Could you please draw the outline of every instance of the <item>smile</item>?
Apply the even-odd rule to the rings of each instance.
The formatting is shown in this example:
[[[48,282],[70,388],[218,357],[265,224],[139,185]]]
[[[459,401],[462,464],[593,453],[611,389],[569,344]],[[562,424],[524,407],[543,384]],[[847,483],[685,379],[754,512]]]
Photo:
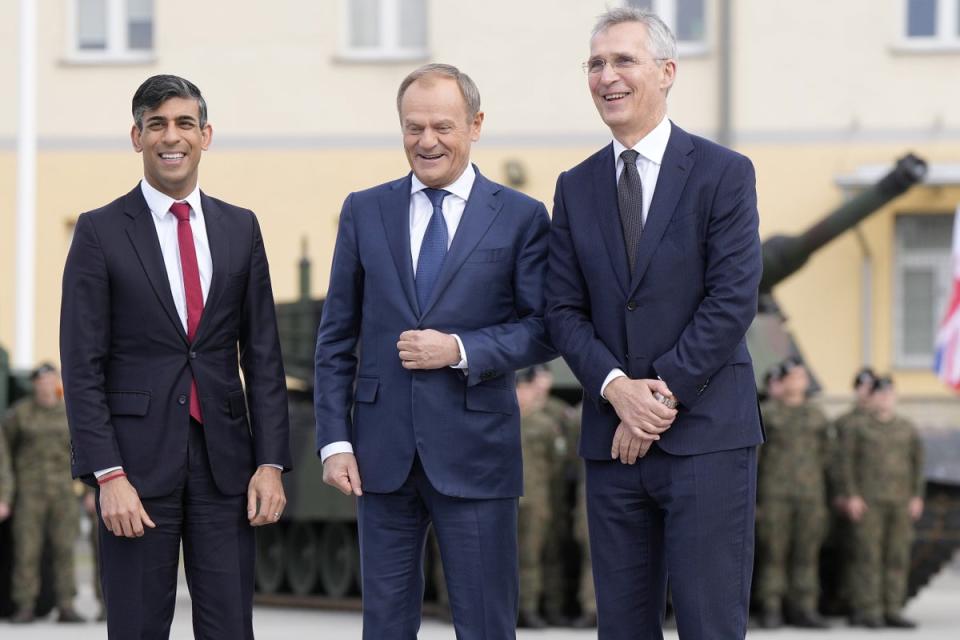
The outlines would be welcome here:
[[[603,97],[605,101],[610,102],[622,99],[630,95],[629,92],[622,92],[618,93],[607,94]]]

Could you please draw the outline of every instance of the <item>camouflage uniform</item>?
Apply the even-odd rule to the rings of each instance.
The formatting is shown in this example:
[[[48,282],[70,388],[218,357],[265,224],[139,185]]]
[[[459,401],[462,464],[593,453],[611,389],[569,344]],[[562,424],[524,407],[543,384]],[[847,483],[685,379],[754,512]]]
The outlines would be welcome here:
[[[5,438],[1,430],[0,432],[0,502],[12,507],[12,500],[14,493],[14,480]]]
[[[825,475],[833,451],[831,426],[822,411],[810,401],[792,408],[779,402],[770,402],[762,408],[767,439],[759,454],[757,513],[758,569],[756,596],[766,612],[779,612],[783,603],[793,612],[816,612],[819,589],[818,567],[819,553],[826,531]]]
[[[842,481],[843,496],[861,496],[869,506],[862,519],[853,525],[854,550],[852,576],[856,588],[850,594],[855,614],[870,618],[898,614],[905,601],[913,528],[908,509],[910,499],[924,495],[923,446],[915,427],[907,420],[898,416],[886,423],[872,417],[855,423],[855,427],[844,432],[845,465]]]
[[[578,589],[578,601],[580,605],[582,616],[596,615],[596,596],[594,588],[588,530],[585,483],[581,480],[578,484],[577,488],[576,505],[574,515],[574,535],[581,551],[581,558],[580,577]]]
[[[539,411],[522,418],[521,425],[523,460],[524,493],[519,502],[518,525],[519,563],[519,608],[521,612],[538,612],[543,586],[542,560],[544,543],[550,519],[550,475],[557,432],[556,424],[546,412]]]
[[[73,549],[78,532],[79,512],[70,473],[70,440],[64,402],[51,407],[41,407],[31,398],[24,398],[13,405],[4,421],[4,431],[8,441],[18,488],[14,510],[13,526],[15,561],[11,589],[12,598],[19,610],[32,609],[40,590],[40,560],[45,539],[49,539],[53,555],[54,590],[60,610],[72,609],[72,600],[76,594]]]

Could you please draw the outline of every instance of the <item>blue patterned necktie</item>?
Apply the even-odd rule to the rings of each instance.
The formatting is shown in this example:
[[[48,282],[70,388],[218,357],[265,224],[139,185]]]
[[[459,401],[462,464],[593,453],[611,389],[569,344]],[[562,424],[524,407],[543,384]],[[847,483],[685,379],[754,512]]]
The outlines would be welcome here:
[[[443,200],[450,192],[431,188],[427,188],[422,191],[432,203],[433,212],[424,235],[419,254],[416,272],[416,290],[419,307],[421,312],[425,309],[441,270],[448,246],[448,232],[442,209]]]

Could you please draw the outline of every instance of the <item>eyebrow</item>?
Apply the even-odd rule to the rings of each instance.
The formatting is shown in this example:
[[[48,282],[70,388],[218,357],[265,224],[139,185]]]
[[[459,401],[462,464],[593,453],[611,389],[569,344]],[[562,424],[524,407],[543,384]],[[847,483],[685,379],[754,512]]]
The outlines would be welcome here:
[[[197,122],[197,118],[191,115],[181,115],[176,117],[172,119],[177,122]],[[145,121],[148,123],[164,123],[168,121],[168,118],[160,115],[155,115],[150,117]]]

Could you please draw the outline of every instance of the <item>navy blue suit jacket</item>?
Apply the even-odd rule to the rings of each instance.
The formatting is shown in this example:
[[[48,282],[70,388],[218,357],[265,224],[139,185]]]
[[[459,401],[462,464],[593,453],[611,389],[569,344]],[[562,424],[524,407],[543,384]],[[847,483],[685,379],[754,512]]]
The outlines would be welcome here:
[[[635,273],[630,275],[618,209],[614,154],[610,145],[558,177],[550,242],[547,321],[551,338],[585,388],[580,454],[588,459],[609,460],[613,434],[620,421],[612,407],[599,396],[602,383],[611,370],[618,367],[633,379],[662,377],[680,402],[678,418],[657,444],[667,452],[681,456],[757,445],[763,440],[751,363],[744,336],[757,310],[757,294],[762,268],[753,166],[745,157],[673,126],[639,245]]]
[[[315,399],[318,450],[334,441],[352,442],[365,492],[386,493],[398,489],[407,478],[416,452],[434,488],[447,495],[471,498],[517,497],[522,491],[522,468],[518,409],[514,371],[553,357],[543,320],[545,275],[549,219],[542,203],[486,179],[479,172],[427,308],[418,309],[409,237],[410,176],[347,196],[342,209],[330,280],[317,340]],[[396,346],[401,333],[413,329],[430,329],[457,334],[463,342],[469,365],[468,373],[447,367],[438,370],[414,371],[403,369]]]
[[[71,433],[73,475],[92,483],[94,471],[121,465],[143,499],[171,494],[186,475],[191,376],[197,379],[210,467],[217,486],[225,495],[243,495],[257,465],[270,463],[290,467],[288,406],[269,270],[257,219],[252,212],[200,194],[213,263],[212,280],[195,340],[190,344],[175,307],[152,214],[139,186],[106,206],[79,216],[64,271],[60,329],[60,346],[66,406]],[[243,367],[245,388],[238,370]]]

